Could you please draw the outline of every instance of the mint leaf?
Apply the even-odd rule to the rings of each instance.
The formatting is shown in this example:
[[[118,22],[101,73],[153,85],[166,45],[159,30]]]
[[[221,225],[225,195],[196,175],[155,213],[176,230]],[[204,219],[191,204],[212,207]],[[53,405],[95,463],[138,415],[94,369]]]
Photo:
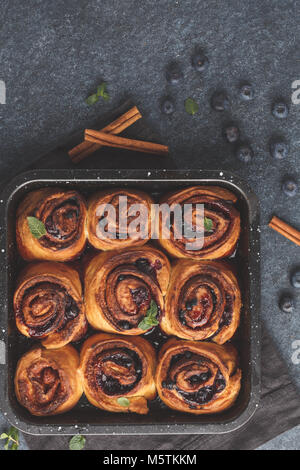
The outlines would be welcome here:
[[[128,398],[124,397],[119,397],[117,400],[117,402],[120,406],[127,407],[130,405],[130,400]]]
[[[151,300],[151,302],[148,310],[147,311],[146,315],[140,323],[139,322],[138,328],[142,329],[143,330],[147,330],[153,326],[159,325],[158,324],[157,316],[158,310],[157,305],[154,300]]]
[[[12,426],[11,428],[10,426],[8,433],[2,433],[0,437],[0,439],[7,439],[5,443],[4,448],[6,450],[18,450],[19,444],[19,432],[17,429]]]
[[[204,218],[204,227],[205,231],[212,231],[213,226],[213,222],[212,219],[205,217]]]
[[[107,84],[104,82],[97,87],[97,94],[98,98],[100,95],[105,101],[109,100],[110,97],[107,91],[106,90]]]
[[[80,435],[74,435],[69,442],[69,449],[72,450],[81,450],[85,447],[86,439],[84,436]]]
[[[95,104],[98,100],[99,99],[97,94],[93,94],[91,95],[86,99],[86,103],[90,106]]]
[[[27,217],[27,219],[28,225],[32,235],[36,238],[38,239],[47,234],[46,227],[45,229],[44,223],[35,217]]]
[[[188,114],[193,115],[197,113],[199,109],[199,105],[191,98],[187,98],[185,102],[185,109]]]

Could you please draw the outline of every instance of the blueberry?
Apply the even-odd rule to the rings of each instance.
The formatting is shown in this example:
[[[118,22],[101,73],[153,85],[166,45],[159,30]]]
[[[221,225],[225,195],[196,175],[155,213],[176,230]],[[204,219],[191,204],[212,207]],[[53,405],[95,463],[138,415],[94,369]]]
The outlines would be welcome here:
[[[253,99],[254,97],[254,90],[252,85],[248,83],[247,83],[240,85],[240,95],[241,99],[245,101],[249,101]]]
[[[209,63],[208,59],[201,51],[197,51],[192,57],[192,65],[194,68],[196,70],[200,72],[201,72],[207,69]]]
[[[120,321],[119,323],[119,327],[124,330],[128,330],[132,328],[130,323],[127,321]]]
[[[238,141],[240,134],[239,128],[238,127],[234,125],[229,125],[231,126],[227,126],[224,130],[224,134],[226,139],[229,143],[234,143],[234,142]]]
[[[230,103],[229,100],[227,93],[224,91],[217,91],[212,95],[211,100],[211,104],[212,108],[216,111],[223,111],[229,108]]]
[[[210,401],[213,396],[213,392],[212,387],[204,387],[198,391],[197,397],[197,401],[200,403],[204,403]]]
[[[280,299],[279,302],[279,306],[281,310],[285,313],[292,313],[294,309],[294,302],[293,298],[289,295],[288,294],[284,294]]]
[[[217,392],[220,392],[225,389],[226,385],[226,382],[224,378],[222,379],[217,379],[215,383],[215,388]]]
[[[283,141],[275,141],[270,143],[270,153],[272,157],[279,160],[283,159],[287,157],[289,151],[289,147],[287,143]]]
[[[162,101],[161,106],[161,111],[165,114],[171,114],[174,112],[175,108],[173,101],[169,98],[166,98]]]
[[[248,145],[245,144],[241,145],[237,148],[236,155],[239,160],[245,163],[249,163],[252,160],[253,156],[253,151],[251,147]]]
[[[174,62],[173,62],[167,67],[166,74],[166,80],[171,84],[176,84],[180,82],[183,77],[183,73],[178,63]]]
[[[272,107],[272,113],[274,117],[281,119],[287,118],[289,111],[288,107],[286,103],[282,101],[277,101],[279,102],[275,102]]]
[[[300,269],[298,269],[292,273],[291,279],[291,283],[294,288],[300,288]]]
[[[201,382],[200,377],[198,375],[194,375],[190,377],[189,380],[191,384],[199,384],[197,383]]]
[[[293,197],[297,192],[298,186],[295,180],[290,179],[286,179],[283,183],[282,185],[282,189],[284,193],[288,196]]]

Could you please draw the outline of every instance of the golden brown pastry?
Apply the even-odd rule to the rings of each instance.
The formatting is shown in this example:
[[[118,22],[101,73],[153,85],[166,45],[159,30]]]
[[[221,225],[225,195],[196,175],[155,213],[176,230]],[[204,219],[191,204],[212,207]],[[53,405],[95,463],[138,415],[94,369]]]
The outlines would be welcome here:
[[[40,346],[34,348],[22,356],[18,363],[15,378],[15,390],[18,401],[23,406],[32,414],[38,416],[44,416],[65,413],[75,406],[79,400],[83,392],[82,384],[79,373],[79,356],[76,350],[70,345],[67,345],[62,348],[55,350],[47,350]]]
[[[79,340],[86,332],[87,324],[82,297],[82,287],[78,272],[69,266],[62,263],[46,262],[28,264],[20,275],[14,297],[14,308],[17,327],[22,334],[28,337],[41,340],[43,345],[49,349],[57,349],[70,342]]]
[[[144,192],[136,190],[120,189],[109,189],[97,193],[92,196],[88,203],[87,229],[89,242],[97,249],[105,250],[122,249],[129,247],[138,247],[144,245],[149,239],[151,232],[151,206],[153,202],[152,198]],[[105,238],[99,229],[99,222],[104,218],[110,223],[110,227],[105,225]],[[100,210],[102,205],[104,206],[109,203],[115,210],[114,214]],[[145,208],[145,215],[141,214],[133,205],[139,204]],[[125,201],[124,197],[128,197],[126,203],[120,214],[119,205],[120,200]],[[126,227],[120,224],[119,215],[126,217],[127,221]],[[130,224],[137,224],[135,229],[130,231]],[[109,234],[113,238],[108,238],[108,234],[108,230],[112,230]],[[142,224],[138,224],[139,218]]]
[[[147,315],[153,300],[157,307],[157,319],[161,315],[164,309],[164,297],[169,282],[170,266],[169,262],[165,255],[155,248],[148,246],[146,247],[104,252],[95,256],[88,264],[85,277],[85,298],[87,319],[94,328],[108,332],[130,335],[144,334],[146,329],[139,328],[140,323]]]
[[[183,209],[183,205],[188,204],[192,205],[192,209],[187,211],[187,220],[190,226],[195,226],[196,220],[196,204],[204,204],[204,217],[210,221],[211,227],[208,231],[204,230],[204,243],[202,247],[198,249],[191,250],[187,243],[199,244],[199,241],[186,238],[183,233],[181,238],[175,237],[182,232],[183,220],[180,220],[180,227],[175,224],[176,217],[171,223],[170,237],[169,235],[168,216],[160,216],[159,223],[159,240],[163,248],[167,250],[172,257],[179,258],[208,259],[215,259],[227,257],[234,251],[240,234],[240,216],[234,204],[237,200],[236,195],[227,189],[215,186],[193,186],[176,192],[163,198],[161,204],[165,203],[171,206],[178,203]],[[196,244],[193,248],[197,248]]]
[[[174,335],[183,339],[200,340],[210,339],[216,343],[223,344],[233,336],[239,324],[241,305],[241,293],[237,280],[228,263],[221,261],[199,261],[184,259],[175,261],[172,269],[170,282],[165,300],[165,312],[161,319],[160,325],[167,335]]]
[[[212,343],[178,340],[172,337],[163,346],[159,355],[155,380],[158,393],[162,401],[168,406],[173,409],[199,415],[217,413],[229,408],[235,401],[240,391],[241,377],[241,371],[238,367],[238,359],[236,351],[232,345],[220,345]]]
[[[84,391],[90,403],[99,408],[114,412],[132,412],[143,414],[148,412],[147,400],[154,400],[156,393],[154,378],[156,359],[155,352],[151,345],[144,339],[139,337],[127,337],[100,333],[91,337],[84,343],[80,356],[80,370]]]
[[[73,190],[67,191],[57,188],[46,188],[30,192],[21,203],[17,210],[16,231],[17,244],[21,256],[26,260],[70,261],[78,257],[84,249],[86,242],[86,203],[80,194]],[[35,238],[29,227],[27,217],[35,217],[43,223],[47,233],[39,238]]]

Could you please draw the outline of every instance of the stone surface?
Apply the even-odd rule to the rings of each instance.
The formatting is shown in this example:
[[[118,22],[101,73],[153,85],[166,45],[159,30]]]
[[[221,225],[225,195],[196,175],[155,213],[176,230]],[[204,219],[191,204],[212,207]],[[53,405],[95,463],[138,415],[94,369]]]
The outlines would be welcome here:
[[[268,0],[221,1],[177,0],[129,0],[125,3],[114,0],[89,1],[71,0],[50,2],[29,0],[21,3],[15,0],[3,0],[1,4],[0,59],[0,80],[5,81],[7,91],[6,104],[0,106],[0,167],[1,179],[15,173],[76,130],[84,127],[95,118],[129,97],[138,105],[152,126],[170,147],[178,168],[213,168],[230,170],[247,179],[261,200],[262,317],[275,341],[296,383],[300,387],[299,365],[292,363],[292,342],[300,338],[299,324],[300,292],[292,289],[289,280],[290,270],[300,263],[299,248],[266,226],[273,212],[299,229],[299,195],[289,199],[281,190],[282,179],[291,175],[299,181],[299,154],[300,146],[299,121],[300,105],[291,104],[292,82],[300,78],[298,38],[300,15],[295,1]],[[230,120],[238,122],[243,139],[250,141],[255,156],[249,165],[236,160],[232,146],[224,142],[222,127]],[[289,156],[283,161],[276,161],[269,156],[269,139],[275,134],[283,134],[290,146]],[[100,102],[90,109],[84,102],[102,80],[107,82],[111,99],[109,103]],[[214,112],[210,106],[211,94],[218,89],[226,89],[231,101],[230,109],[223,113]],[[166,84],[165,67],[172,60],[179,61],[185,77],[178,85]],[[200,74],[191,67],[191,56],[196,46],[202,47],[209,59],[209,68]],[[278,308],[278,297],[282,291],[290,291],[296,296],[296,311],[292,314],[283,314]],[[286,120],[278,120],[270,114],[274,99],[284,99],[291,109]],[[248,102],[240,100],[238,90],[241,81],[250,81],[255,89],[255,99]],[[169,116],[160,114],[160,99],[166,95],[173,96],[177,111]],[[184,100],[190,96],[200,105],[199,113],[192,117],[184,111]],[[299,439],[299,428],[290,432],[282,445],[288,448]]]

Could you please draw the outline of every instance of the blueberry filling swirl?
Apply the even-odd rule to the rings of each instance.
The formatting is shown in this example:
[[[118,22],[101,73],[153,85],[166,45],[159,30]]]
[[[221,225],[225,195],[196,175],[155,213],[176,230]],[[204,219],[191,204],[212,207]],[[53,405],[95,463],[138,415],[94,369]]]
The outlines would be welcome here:
[[[72,245],[75,241],[79,239],[84,228],[83,226],[84,212],[84,203],[80,195],[74,191],[70,191],[61,195],[55,196],[49,196],[46,200],[42,202],[40,206],[36,208],[33,215],[43,222],[46,230],[47,234],[40,238],[39,241],[42,246],[58,250],[66,248]]]
[[[190,205],[190,209],[183,212],[185,218],[182,217],[180,226],[175,225],[175,218],[171,216],[171,237],[172,241],[182,252],[191,251],[186,249],[187,243],[193,243],[194,245],[192,252],[205,251],[209,251],[214,248],[214,246],[225,243],[231,234],[233,222],[238,215],[233,205],[223,200],[219,200],[213,197],[206,195],[202,195],[188,198],[180,202],[181,205]],[[197,240],[193,241],[187,237],[183,236],[179,239],[176,235],[178,232],[184,234],[184,225],[187,224],[194,233],[197,229],[197,207],[200,203],[204,206],[204,216],[211,220],[211,229],[209,230],[204,229],[204,243],[197,249]]]
[[[127,348],[115,348],[104,350],[93,356],[88,365],[88,376],[90,379],[92,388],[98,389],[99,388],[107,395],[111,396],[116,395],[124,395],[134,389],[141,379],[142,375],[142,363],[137,353]]]
[[[213,400],[215,396],[224,390],[226,386],[226,381],[218,366],[209,359],[186,350],[184,353],[176,354],[172,359],[165,379],[162,383],[162,388],[175,391],[178,393],[191,408],[203,405]]]
[[[194,276],[184,284],[180,292],[178,304],[178,311],[177,315],[182,326],[195,331],[200,330],[204,327],[209,327],[217,322],[219,329],[225,326],[229,326],[232,319],[234,296],[232,289],[216,276],[212,275],[209,273]]]
[[[29,335],[34,338],[40,339],[45,337],[56,331],[60,331],[65,328],[68,322],[73,322],[78,316],[80,312],[80,308],[70,294],[68,294],[67,290],[60,285],[53,282],[38,282],[21,292],[17,304],[16,315],[21,322],[27,327]]]
[[[158,292],[160,292],[160,288],[158,284],[156,275],[157,269],[161,269],[161,263],[157,259],[157,265],[153,264],[145,258],[140,258],[131,264],[122,264],[111,270],[107,275],[104,290],[102,286],[97,295],[97,299],[108,320],[118,331],[125,330],[130,330],[134,328],[138,328],[139,324],[146,316],[152,299],[157,304],[158,312],[158,318],[161,312]]]

